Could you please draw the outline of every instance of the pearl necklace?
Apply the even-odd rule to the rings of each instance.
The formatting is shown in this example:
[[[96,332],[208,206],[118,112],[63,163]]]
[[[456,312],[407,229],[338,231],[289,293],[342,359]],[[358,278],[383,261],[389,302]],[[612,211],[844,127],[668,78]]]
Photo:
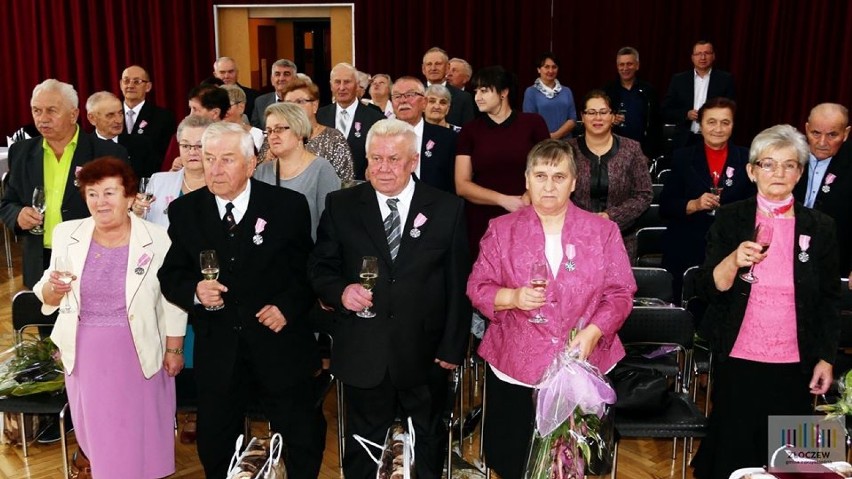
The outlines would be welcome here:
[[[199,188],[192,188],[188,185],[187,181],[186,176],[184,176],[183,181],[183,183],[189,193],[190,192],[197,190]]]

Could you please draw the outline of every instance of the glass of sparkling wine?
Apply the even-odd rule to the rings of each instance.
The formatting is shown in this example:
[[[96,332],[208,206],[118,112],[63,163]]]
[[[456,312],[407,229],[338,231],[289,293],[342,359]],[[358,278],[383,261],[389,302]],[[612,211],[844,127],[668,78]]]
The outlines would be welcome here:
[[[145,199],[146,203],[151,201],[153,197],[153,193],[150,189],[150,177],[143,177],[139,179],[139,193],[143,195]],[[143,213],[143,218],[147,220],[148,213],[150,209],[150,206],[146,206]]]
[[[43,187],[35,187],[33,191],[32,200],[32,207],[36,210],[43,215],[46,209],[46,202],[45,191]],[[41,224],[30,229],[30,233],[34,235],[43,235],[45,231]]]
[[[59,281],[65,284],[70,284],[73,280],[73,272],[72,263],[69,257],[65,256],[57,256],[55,266]],[[70,313],[75,311],[75,308],[70,304],[69,293],[65,293],[60,304],[59,312],[64,313]]]
[[[361,286],[370,291],[372,290],[376,283],[378,276],[378,262],[376,257],[372,256],[364,256],[362,259],[361,269],[359,274]],[[363,318],[372,318],[376,316],[375,312],[371,311],[369,307],[365,307],[363,310],[356,313],[357,316]]]
[[[773,226],[769,223],[758,223],[755,228],[752,241],[761,245],[761,254],[766,253],[771,243],[773,232]],[[753,284],[758,282],[758,278],[753,274],[754,266],[754,262],[748,272],[740,275],[740,278],[745,281]]]
[[[546,292],[548,281],[548,274],[547,264],[542,261],[536,261],[531,265],[530,272],[530,283],[531,287],[539,291]],[[536,315],[528,319],[529,322],[537,324],[546,323],[548,320],[541,313],[541,308],[538,308]]]
[[[210,281],[218,279],[220,267],[219,266],[219,262],[217,254],[215,250],[204,250],[200,252],[201,272],[205,280],[209,280]],[[223,305],[205,307],[205,309],[209,311],[216,311],[225,307]]]

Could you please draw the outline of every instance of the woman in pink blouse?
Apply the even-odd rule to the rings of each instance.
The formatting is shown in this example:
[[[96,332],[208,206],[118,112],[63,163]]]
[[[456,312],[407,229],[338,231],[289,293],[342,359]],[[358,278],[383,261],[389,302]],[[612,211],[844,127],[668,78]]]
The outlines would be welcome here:
[[[488,389],[484,438],[487,464],[505,479],[521,478],[532,433],[534,410],[531,393],[548,366],[560,351],[570,347],[605,373],[625,354],[616,334],[630,311],[636,286],[618,226],[611,221],[577,208],[569,199],[576,182],[576,167],[571,147],[559,140],[544,140],[529,152],[525,174],[531,205],[492,220],[481,242],[480,253],[468,282],[467,293],[475,307],[491,321],[478,352],[489,364],[486,379]],[[531,288],[531,264],[545,262],[547,286],[542,289]],[[577,328],[576,338],[569,341],[571,330]],[[535,322],[540,312],[544,322]]]

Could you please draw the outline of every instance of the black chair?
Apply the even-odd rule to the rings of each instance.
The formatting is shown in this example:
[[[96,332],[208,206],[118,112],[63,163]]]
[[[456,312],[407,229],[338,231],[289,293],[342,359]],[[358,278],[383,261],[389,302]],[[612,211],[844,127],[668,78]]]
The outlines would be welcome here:
[[[648,227],[656,227],[665,226],[665,222],[661,217],[659,211],[659,205],[653,202],[634,222],[632,226],[633,231]]]
[[[67,394],[63,391],[58,394],[50,394],[46,393],[17,397],[13,396],[0,398],[0,413],[18,413],[21,426],[21,439],[24,457],[28,457],[28,441],[24,424],[24,414],[53,415],[58,415],[64,477],[69,478],[69,469],[66,432],[65,427],[65,416],[68,409]],[[24,331],[29,328],[51,326],[55,323],[57,314],[46,316],[42,315],[40,309],[42,304],[32,291],[21,291],[14,296],[12,302],[12,320],[16,344],[20,344],[23,340]]]
[[[632,271],[637,284],[636,298],[652,298],[661,300],[667,303],[673,303],[672,280],[672,275],[666,270],[661,268],[645,267],[633,267]]]
[[[661,183],[653,183],[652,186],[653,196],[652,200],[652,204],[659,204],[659,199],[664,185]]]
[[[0,226],[3,230],[4,247],[5,257],[6,260],[8,273],[10,278],[14,276],[12,255],[11,248],[11,242],[15,235],[14,229],[9,230],[3,222]],[[0,179],[0,197],[5,195],[6,188],[8,181],[8,171],[1,174]]]
[[[660,226],[654,227],[644,227],[638,230],[636,234],[637,247],[636,252],[635,265],[639,267],[646,267],[661,268],[663,251],[662,244],[662,238],[667,228]]]
[[[665,184],[666,179],[668,175],[671,171],[671,169],[662,169],[658,174],[656,179],[656,183]]]
[[[614,413],[614,423],[617,434],[614,452],[612,475],[614,479],[617,473],[618,438],[625,437],[676,438],[684,438],[683,451],[682,478],[686,478],[687,452],[687,438],[704,437],[707,431],[707,419],[698,409],[689,394],[682,391],[680,382],[675,380],[675,389],[669,393],[670,401],[667,407],[661,412],[636,415]],[[618,333],[624,345],[664,345],[676,347],[682,356],[679,360],[678,375],[682,378],[689,374],[694,332],[692,319],[688,312],[682,308],[670,307],[655,308],[647,307],[638,307],[633,310]],[[672,459],[676,460],[676,441]]]

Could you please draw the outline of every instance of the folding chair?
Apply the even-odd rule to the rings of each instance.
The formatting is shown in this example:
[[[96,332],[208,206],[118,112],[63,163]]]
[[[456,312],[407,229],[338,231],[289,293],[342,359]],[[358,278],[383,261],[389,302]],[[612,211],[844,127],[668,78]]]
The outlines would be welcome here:
[[[637,247],[636,252],[636,265],[640,267],[654,267],[658,268],[662,266],[662,238],[666,230],[665,227],[657,226],[659,227],[645,227],[638,230],[636,234]]]
[[[632,270],[637,285],[636,298],[652,298],[661,300],[669,303],[673,303],[672,279],[672,275],[666,270],[662,268],[644,267],[633,267]]]

